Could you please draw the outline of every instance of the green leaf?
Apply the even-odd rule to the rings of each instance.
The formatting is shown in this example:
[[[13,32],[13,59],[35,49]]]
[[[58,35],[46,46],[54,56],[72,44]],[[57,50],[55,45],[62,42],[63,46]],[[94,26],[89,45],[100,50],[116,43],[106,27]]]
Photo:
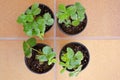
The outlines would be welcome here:
[[[80,22],[84,20],[85,16],[84,14],[78,14],[78,18]]]
[[[54,52],[49,53],[47,54],[47,58],[50,60],[54,58],[56,55],[56,53]]]
[[[63,68],[60,72],[60,73],[64,73],[66,69],[67,68]]]
[[[69,76],[71,77],[75,76],[74,77],[78,76],[79,72],[81,71],[82,65],[81,65],[74,71],[69,73]]]
[[[75,6],[70,6],[67,8],[67,12],[71,15],[74,15],[75,14],[77,9],[76,8]]]
[[[26,21],[31,22],[33,22],[34,18],[33,15],[26,15]]]
[[[17,21],[18,23],[22,23],[22,24],[26,22],[26,15],[25,14],[21,14],[18,18]]]
[[[71,21],[70,20],[66,20],[65,23],[65,24],[68,28],[71,24]]]
[[[75,60],[73,57],[70,61],[70,64],[72,68],[76,68],[77,67],[81,64],[81,60]]]
[[[78,26],[80,22],[77,20],[73,21],[72,20],[72,25],[76,27],[77,26]]]
[[[32,31],[32,35],[36,35],[39,36],[40,35],[40,31],[38,27],[38,24],[35,20],[32,25],[34,29]]]
[[[45,13],[43,16],[44,19],[46,20],[51,19],[51,15],[49,13]]]
[[[84,9],[85,11],[85,8],[78,2],[76,2],[75,5],[78,11],[79,10],[83,10]]]
[[[50,26],[54,23],[54,20],[52,19],[48,19],[46,22],[47,25]]]
[[[33,13],[34,16],[40,14],[41,10],[41,9],[38,8],[34,10]]]
[[[46,56],[44,55],[36,55],[36,59],[40,60],[39,61],[39,62],[43,62],[48,60]]]
[[[48,46],[45,46],[42,50],[43,54],[48,54],[52,52],[52,48]]]
[[[56,63],[56,59],[52,59],[48,61],[48,65],[51,65],[52,63]]]
[[[23,24],[24,28],[24,32],[26,32],[33,29],[32,23],[25,23]]]
[[[82,52],[80,51],[79,51],[75,54],[75,58],[82,60],[83,60],[84,57]]]
[[[59,19],[58,22],[58,23],[62,23],[66,20]]]
[[[53,18],[50,17],[52,16],[48,13],[45,13],[43,16],[43,17],[45,20],[45,24],[47,24],[49,26],[53,24],[54,22]]]
[[[66,10],[66,8],[64,4],[60,4],[58,7],[58,10],[62,12],[65,12]]]
[[[32,36],[32,30],[29,30],[25,32],[28,36]]]
[[[74,55],[74,51],[71,49],[73,48],[67,47],[67,56],[69,59],[73,57]]]
[[[62,62],[58,63],[62,66],[68,66],[64,63]]]
[[[33,10],[37,9],[39,6],[39,4],[38,3],[34,3],[31,8]]]
[[[73,14],[72,16],[71,14],[71,19],[73,20],[77,20],[78,15],[77,14]]]
[[[36,45],[36,39],[35,38],[31,38],[26,41],[29,46],[32,47]]]
[[[42,39],[43,39],[46,27],[45,24],[45,20],[40,17],[38,17],[37,19],[38,27],[39,31],[40,29],[40,33],[39,38]]]
[[[65,62],[69,59],[67,59],[67,54],[63,54],[61,57],[61,60]]]
[[[60,19],[64,20],[69,18],[69,14],[67,13],[63,13],[63,14],[59,16],[59,20]]]
[[[29,15],[32,15],[32,10],[28,8],[25,13]]]
[[[31,51],[27,43],[24,41],[23,43],[23,47],[24,53],[27,58],[30,58],[32,55]]]

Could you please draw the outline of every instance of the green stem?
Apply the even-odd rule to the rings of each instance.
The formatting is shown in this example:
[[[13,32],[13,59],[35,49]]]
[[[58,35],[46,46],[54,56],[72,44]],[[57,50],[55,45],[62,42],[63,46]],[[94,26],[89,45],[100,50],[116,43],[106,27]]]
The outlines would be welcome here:
[[[28,47],[35,51],[41,55],[41,52],[35,49],[30,47],[28,43],[26,42]]]
[[[41,52],[33,48],[30,48],[33,50],[40,54],[41,54]]]

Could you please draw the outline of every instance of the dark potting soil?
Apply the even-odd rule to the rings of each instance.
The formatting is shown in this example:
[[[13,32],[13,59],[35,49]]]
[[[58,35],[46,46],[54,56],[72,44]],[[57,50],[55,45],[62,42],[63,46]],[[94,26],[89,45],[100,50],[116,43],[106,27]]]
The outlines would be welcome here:
[[[51,16],[54,20],[54,15],[51,9],[47,6],[43,4],[39,4],[39,7],[41,10],[40,14],[36,15],[38,16],[42,16],[46,13],[50,13]],[[45,32],[49,31],[50,29],[53,25],[49,26],[47,24]],[[31,8],[31,7],[32,6],[28,7]]]
[[[81,32],[85,29],[87,22],[87,17],[85,13],[85,18],[84,19],[79,25],[75,27],[71,25],[69,26],[71,27],[66,27],[64,23],[60,24],[58,23],[59,28],[65,33],[69,35],[73,35],[77,34]]]
[[[75,53],[78,51],[81,51],[82,52],[84,57],[81,63],[82,65],[82,70],[85,69],[89,62],[89,58],[90,58],[88,50],[83,44],[75,42],[71,42],[71,43],[66,44],[61,50],[59,57],[60,61],[65,62],[61,60],[61,55],[63,55],[63,51],[66,52],[67,47],[68,47],[72,48]],[[75,71],[72,69],[66,69],[69,71]]]
[[[47,72],[51,69],[53,69],[51,68],[55,65],[54,64],[48,65],[48,62],[44,62],[43,64],[40,64],[38,60],[35,59],[35,57],[38,53],[36,51],[32,51],[32,57],[30,58],[26,58],[25,56],[25,63],[27,66],[32,72],[39,73],[39,74]],[[44,44],[38,44],[32,48],[39,50],[40,48],[40,50],[45,46],[47,45]]]

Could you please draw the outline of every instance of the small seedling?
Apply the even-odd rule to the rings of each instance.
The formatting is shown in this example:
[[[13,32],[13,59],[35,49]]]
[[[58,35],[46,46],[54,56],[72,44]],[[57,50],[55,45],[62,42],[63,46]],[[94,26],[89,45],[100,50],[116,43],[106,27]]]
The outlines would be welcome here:
[[[76,27],[77,26],[81,23],[79,22],[82,22],[84,20],[85,16],[85,8],[78,2],[74,3],[76,4],[67,7],[63,4],[60,4],[58,10],[57,15],[56,15],[58,19],[58,23],[62,24],[63,23],[67,26],[65,27],[70,27],[71,25]]]
[[[81,51],[77,51],[75,54],[74,51],[71,49],[73,48],[67,47],[67,51],[65,53],[64,51],[61,57],[61,61],[62,60],[60,63],[60,65],[64,68],[59,72],[63,73],[66,69],[73,70],[75,70],[71,72],[70,71],[69,76],[77,76],[81,70],[82,66],[81,62],[83,59],[83,53]]]
[[[32,50],[37,52],[38,53],[35,58],[35,59],[39,60],[40,64],[42,64],[46,61],[48,61],[48,65],[51,65],[52,63],[56,63],[56,58],[55,60],[56,53],[54,52],[53,51],[51,47],[47,46],[43,47],[42,51],[41,49],[38,50],[33,48],[34,45],[35,47],[36,43],[36,39],[32,38],[31,38],[26,41],[24,41],[23,45],[23,49],[26,57],[29,58],[31,58],[32,54]]]
[[[50,13],[46,13],[42,16],[40,16],[41,10],[39,7],[39,5],[40,4],[36,3],[32,5],[31,8],[28,8],[25,13],[21,14],[18,18],[17,21],[18,23],[23,25],[24,29],[24,32],[29,36],[37,36],[41,39],[43,39],[45,32],[47,26],[51,26],[54,22],[54,20],[51,16]]]

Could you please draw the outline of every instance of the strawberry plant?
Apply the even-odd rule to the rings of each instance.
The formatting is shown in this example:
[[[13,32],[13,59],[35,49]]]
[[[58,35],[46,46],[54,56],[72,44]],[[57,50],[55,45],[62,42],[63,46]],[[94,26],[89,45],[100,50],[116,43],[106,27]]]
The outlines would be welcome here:
[[[35,59],[39,60],[40,64],[42,64],[46,61],[48,61],[48,65],[52,65],[51,64],[56,62],[55,55],[56,57],[56,53],[54,52],[53,51],[51,47],[47,46],[43,47],[43,48],[38,50],[33,48],[36,44],[36,39],[35,38],[32,38],[28,39],[28,40],[23,42],[23,47],[24,53],[27,58],[31,58],[32,54],[32,50],[33,51],[37,52],[37,54],[35,58]]]
[[[80,51],[78,51],[75,53],[72,48],[68,47],[67,48],[66,52],[63,51],[62,56],[61,54],[61,59],[60,64],[63,68],[60,72],[62,73],[66,70],[74,70],[68,74],[70,75],[68,76],[77,76],[81,70],[82,68],[82,66],[81,61],[82,61],[84,57],[82,52]]]
[[[53,26],[54,20],[51,16],[49,12],[48,12],[41,16],[40,14],[41,12],[41,8],[40,10],[39,5],[40,4],[36,3],[34,4],[29,8],[27,9],[25,13],[23,13],[18,17],[17,21],[18,23],[23,25],[24,29],[24,32],[29,36],[37,36],[41,39],[45,38],[44,37],[45,32],[46,28],[47,27],[51,26],[52,24]]]
[[[78,2],[77,2],[73,5],[67,6],[67,8],[64,4],[60,4],[58,10],[57,15],[56,15],[58,19],[58,23],[63,24],[61,23],[65,24],[66,27],[70,27],[71,25],[75,27],[77,26],[84,20],[85,16],[85,8]]]

